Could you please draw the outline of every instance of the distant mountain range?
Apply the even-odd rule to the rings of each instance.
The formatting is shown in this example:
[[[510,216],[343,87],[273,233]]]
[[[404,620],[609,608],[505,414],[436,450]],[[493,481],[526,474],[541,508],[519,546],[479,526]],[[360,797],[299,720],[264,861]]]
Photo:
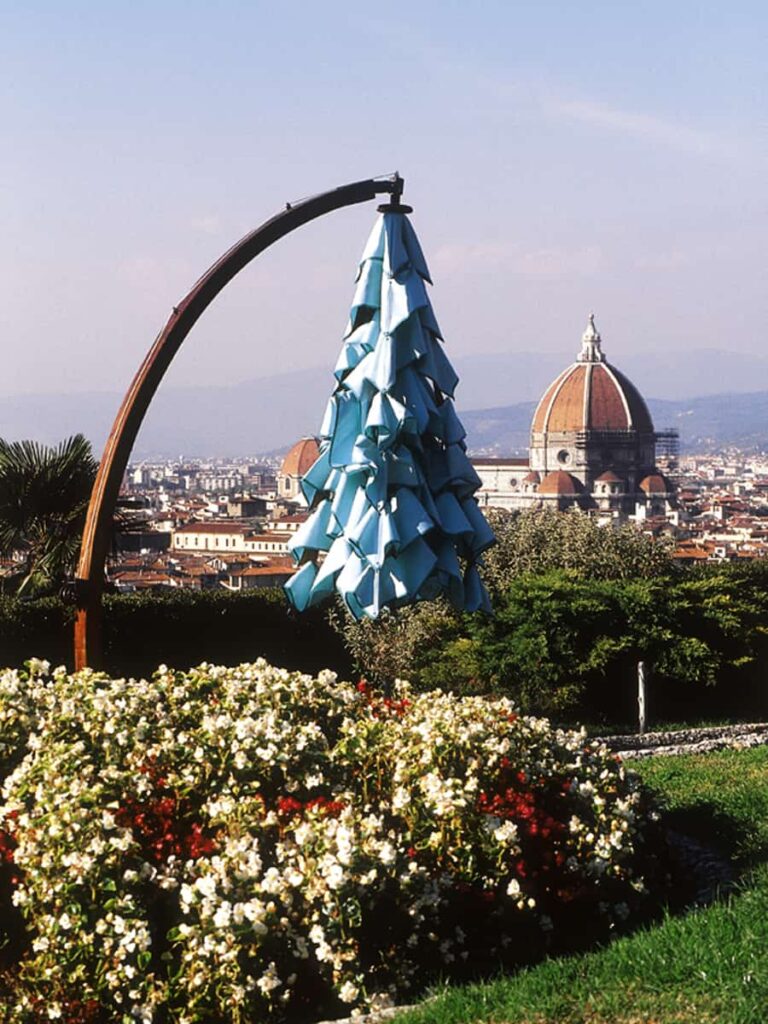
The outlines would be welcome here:
[[[702,452],[718,451],[731,446],[747,450],[768,450],[768,391],[761,392],[716,394],[678,401],[648,399],[647,403],[657,431],[671,428],[679,430],[682,451]],[[536,402],[527,402],[491,409],[466,411],[462,416],[472,450],[490,455],[524,453],[528,450],[530,426]]]
[[[162,386],[152,404],[134,449],[137,457],[253,455],[283,448],[301,436],[317,432],[333,381],[330,368],[315,368],[216,387],[177,388]],[[768,448],[768,358],[705,349],[685,352],[650,351],[616,360],[620,367],[647,397],[656,428],[677,427],[684,448],[704,451],[733,444],[745,448]],[[454,363],[461,379],[457,393],[457,407],[467,429],[470,449],[509,453],[527,448],[530,422],[536,401],[554,377],[572,360],[574,354],[529,352],[455,358]],[[28,438],[52,444],[77,431],[84,433],[100,453],[122,397],[120,393],[72,393],[41,395],[17,395],[0,398],[0,437],[10,440]]]

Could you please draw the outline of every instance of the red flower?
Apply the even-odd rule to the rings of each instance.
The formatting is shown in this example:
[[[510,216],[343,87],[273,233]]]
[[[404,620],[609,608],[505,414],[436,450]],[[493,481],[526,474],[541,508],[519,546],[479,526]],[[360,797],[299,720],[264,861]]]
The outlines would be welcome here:
[[[299,800],[291,796],[280,796],[277,800],[277,808],[278,814],[288,817],[302,816],[305,812],[313,809],[328,817],[334,817],[341,813],[345,806],[344,801],[336,801],[324,796],[320,796],[312,798],[303,803]]]
[[[304,805],[298,800],[291,796],[280,796],[277,801],[277,809],[279,814],[290,816],[302,813]]]
[[[162,796],[156,796],[143,802],[130,798],[120,807],[115,816],[120,825],[130,828],[145,857],[158,864],[165,863],[172,855],[184,860],[195,859],[216,849],[213,838],[205,834],[202,824],[193,819],[193,809],[189,800],[173,793]]]

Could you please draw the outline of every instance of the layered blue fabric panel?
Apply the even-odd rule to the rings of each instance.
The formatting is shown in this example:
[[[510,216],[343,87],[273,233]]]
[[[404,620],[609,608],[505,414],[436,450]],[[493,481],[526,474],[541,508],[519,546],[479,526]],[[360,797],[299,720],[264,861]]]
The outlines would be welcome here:
[[[365,377],[378,391],[383,392],[390,390],[395,385],[397,372],[396,344],[392,334],[382,334],[376,347],[366,360],[365,367]]]
[[[403,237],[414,268],[421,278],[431,284],[432,280],[418,239],[412,226],[407,218],[402,218],[402,225]]]
[[[329,447],[327,445],[301,480],[301,488],[308,505],[313,506],[316,498],[320,491],[327,485],[328,477],[331,471]]]
[[[307,562],[297,571],[285,585],[287,595],[292,605],[299,610],[303,610],[313,602],[315,592],[313,585],[318,573],[317,565],[311,562]]]
[[[304,522],[288,543],[289,550],[299,561],[306,552],[328,551],[334,539],[340,533],[341,528],[337,520],[333,520],[331,502],[327,499],[323,499],[318,505],[314,515]]]
[[[366,243],[358,268],[358,279],[366,263],[369,261],[378,259],[383,261],[385,245],[386,218],[382,216],[377,221]]]
[[[335,368],[336,388],[328,403],[320,437],[320,455],[301,483],[312,513],[289,544],[300,568],[286,586],[291,603],[300,610],[338,592],[356,617],[377,617],[383,609],[445,594],[457,609],[489,609],[489,602],[475,563],[494,538],[473,496],[480,482],[465,453],[464,430],[451,401],[458,379],[443,349],[440,332],[427,295],[428,267],[414,231],[404,214],[386,213],[379,218],[366,245],[356,279],[356,287],[344,344]]]
[[[472,527],[456,497],[451,491],[445,491],[436,498],[436,504],[440,517],[440,523],[444,533],[452,536],[463,535],[470,537],[473,531]]]
[[[380,296],[382,284],[382,263],[378,260],[372,260],[363,265],[358,282],[352,305],[353,312],[362,306],[377,308],[380,304]]]
[[[425,375],[431,379],[442,392],[453,398],[458,381],[458,377],[446,356],[440,342],[433,340],[419,367]]]
[[[384,239],[383,263],[388,274],[396,276],[405,270],[412,269],[413,265],[413,260],[404,236],[402,218],[383,217]],[[419,277],[418,272],[413,277]]]
[[[403,546],[407,546],[419,537],[425,535],[435,528],[436,524],[434,519],[428,513],[416,495],[411,491],[404,487],[398,490],[392,500],[393,514],[395,524]]]
[[[465,609],[468,611],[483,611],[490,614],[491,610],[490,600],[486,589],[480,578],[476,565],[472,564],[466,571],[464,580],[465,592]]]
[[[466,432],[457,415],[452,401],[445,401],[438,407],[438,414],[442,422],[441,431],[440,436],[446,445],[452,445],[462,442],[466,436]]]
[[[473,549],[478,555],[487,549],[495,543],[495,538],[494,534],[478,506],[476,499],[470,496],[464,499],[461,504],[465,515],[473,527]]]

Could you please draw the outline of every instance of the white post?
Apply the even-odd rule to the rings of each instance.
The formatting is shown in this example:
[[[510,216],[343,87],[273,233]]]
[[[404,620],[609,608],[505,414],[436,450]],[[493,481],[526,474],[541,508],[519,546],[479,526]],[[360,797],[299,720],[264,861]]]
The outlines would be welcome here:
[[[644,734],[646,726],[646,665],[644,661],[638,661],[638,715],[639,733]]]

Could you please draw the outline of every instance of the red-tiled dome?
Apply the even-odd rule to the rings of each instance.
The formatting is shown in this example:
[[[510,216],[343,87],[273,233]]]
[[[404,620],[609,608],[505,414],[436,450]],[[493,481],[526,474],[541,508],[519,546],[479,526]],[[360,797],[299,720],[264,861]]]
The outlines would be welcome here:
[[[528,472],[523,479],[523,483],[539,483],[541,478],[538,472],[534,470]]]
[[[600,347],[601,340],[592,317],[582,339],[582,350],[576,362],[567,367],[549,387],[540,401],[533,417],[532,433],[554,433],[591,430],[600,431],[617,431],[634,430],[645,433],[653,432],[653,425],[645,401],[632,383],[614,367],[606,362]]]
[[[281,468],[281,474],[287,476],[302,476],[309,470],[320,454],[318,444],[314,436],[302,439],[294,445],[286,455]]]
[[[611,470],[607,470],[601,474],[596,478],[595,482],[608,483],[616,483],[623,484],[624,480]]]
[[[544,477],[538,489],[538,494],[563,495],[576,495],[582,491],[582,486],[579,480],[570,474],[562,470],[558,470],[549,473]]]
[[[651,473],[642,480],[639,485],[640,489],[647,494],[667,494],[670,490],[669,485],[665,478],[659,473]]]

